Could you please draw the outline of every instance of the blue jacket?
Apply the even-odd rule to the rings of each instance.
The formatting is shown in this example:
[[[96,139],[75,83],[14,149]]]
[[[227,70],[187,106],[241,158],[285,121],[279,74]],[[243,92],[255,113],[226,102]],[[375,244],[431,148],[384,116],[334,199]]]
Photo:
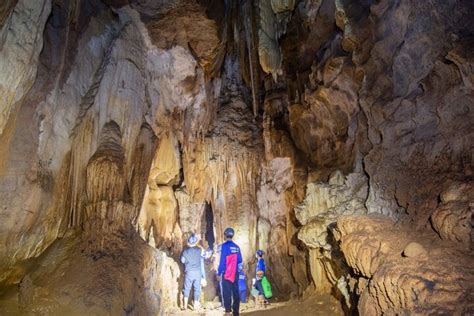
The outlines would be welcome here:
[[[231,282],[235,282],[237,276],[237,272],[242,269],[242,257],[241,252],[239,246],[232,241],[228,240],[221,245],[221,249],[220,260],[218,268],[218,275],[222,276],[224,280],[227,280]]]
[[[256,272],[261,271],[263,271],[265,275],[265,262],[263,258],[259,258],[257,264],[256,268]]]
[[[247,290],[246,277],[244,271],[240,271],[238,277],[239,275],[239,291],[245,291]]]

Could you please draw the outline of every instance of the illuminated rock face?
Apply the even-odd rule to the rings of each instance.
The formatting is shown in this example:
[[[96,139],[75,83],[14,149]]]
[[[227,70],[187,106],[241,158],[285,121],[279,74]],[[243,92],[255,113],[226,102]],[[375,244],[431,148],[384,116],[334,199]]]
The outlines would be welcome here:
[[[236,229],[235,241],[241,246],[248,279],[254,275],[256,249],[264,249],[274,292],[279,298],[330,292],[342,301],[348,313],[356,309],[363,315],[417,313],[467,314],[474,310],[472,261],[473,225],[472,145],[473,141],[473,5],[468,1],[384,1],[302,0],[243,1],[240,8],[235,1],[139,0],[44,1],[6,0],[0,6],[0,309],[11,313],[80,314],[165,314],[176,308],[182,279],[178,258],[191,232],[201,234],[203,247],[216,248],[223,240],[222,231],[230,225]],[[215,289],[207,290],[206,299],[214,300]],[[214,265],[206,266],[213,282]]]
[[[4,284],[32,282],[34,288],[24,288],[22,296],[29,298],[24,312],[36,310],[59,314],[71,312],[89,314],[118,313],[129,310],[139,314],[151,314],[177,306],[179,268],[175,261],[157,249],[147,245],[136,232],[149,229],[151,224],[165,226],[176,222],[172,213],[160,214],[147,213],[150,203],[176,212],[177,203],[171,186],[177,181],[180,167],[179,157],[169,163],[169,170],[156,174],[154,158],[160,159],[176,146],[176,140],[161,135],[174,119],[180,124],[178,113],[194,106],[198,111],[205,99],[203,89],[190,89],[190,79],[197,81],[196,61],[189,50],[179,47],[163,50],[153,46],[149,34],[138,13],[129,8],[111,9],[104,5],[83,2],[76,5],[66,3],[53,6],[43,4],[42,14],[51,16],[45,31],[47,44],[40,58],[41,65],[36,67],[34,53],[28,69],[39,72],[35,84],[26,94],[24,103],[6,123],[12,126],[2,138],[6,154],[2,151],[2,176],[0,193],[2,204],[0,280]],[[171,226],[160,236],[154,236],[160,249],[166,250],[172,237],[178,234],[180,238],[171,241],[180,250],[182,237]],[[2,311],[7,307],[16,312],[16,296],[12,300],[2,300]],[[45,269],[24,264],[25,260],[36,257],[36,265],[53,265]],[[44,303],[51,294],[58,297],[54,304]],[[21,209],[25,215],[15,214],[14,209]],[[14,81],[4,73],[2,80]],[[81,299],[90,296],[90,305]],[[98,11],[93,16],[88,16],[91,9]],[[14,10],[20,10],[23,4],[19,3]],[[80,30],[74,19],[81,21]],[[30,84],[25,82],[23,88],[28,89]],[[150,173],[154,183],[148,181]]]
[[[15,1],[5,1],[0,7],[0,25],[2,28],[0,45],[2,49],[0,53],[0,70],[3,74],[0,78],[0,93],[2,106],[0,110],[0,135],[6,133],[5,128],[13,111],[17,111],[19,103],[34,83],[36,72],[38,59],[43,43],[41,34],[45,24],[48,14],[51,9],[51,1],[46,0],[33,2],[27,1],[18,1],[15,5]]]
[[[297,17],[308,23],[305,28],[292,27],[282,45],[283,55],[287,54],[286,73],[297,82],[290,84],[290,126],[295,145],[315,163],[303,202],[294,211],[303,226],[297,235],[310,249],[310,265],[316,288],[323,291],[337,288],[347,301],[355,302],[351,293],[359,295],[358,309],[361,314],[402,313],[428,313],[438,311],[445,313],[462,313],[473,308],[468,304],[473,287],[472,274],[462,267],[472,256],[472,158],[468,148],[472,145],[473,130],[467,121],[472,120],[473,91],[464,70],[472,63],[461,51],[473,44],[469,36],[462,35],[465,29],[472,35],[473,25],[454,3],[432,1],[433,11],[424,11],[424,4],[359,1],[305,1],[296,9]],[[337,181],[330,182],[335,169],[348,178],[359,172],[367,181],[364,195],[359,182],[345,184],[345,190],[334,193]],[[451,287],[462,274],[470,280],[449,294],[440,288]],[[460,263],[449,273],[449,256],[458,257]],[[323,21],[334,21],[341,32],[323,25]],[[367,213],[385,214],[389,217],[375,218],[361,216]],[[309,60],[307,56],[316,51],[318,59]],[[416,280],[440,280],[437,285]],[[447,251],[445,240],[451,242],[452,252]],[[447,11],[453,13],[442,17],[436,14]],[[466,5],[465,10],[472,13],[473,5]],[[340,215],[358,215],[343,220]]]
[[[406,311],[411,311],[418,314],[464,314],[473,309],[471,288],[474,280],[472,273],[468,271],[468,261],[472,259],[465,255],[464,251],[456,248],[446,243],[440,243],[434,235],[430,234],[411,231],[404,227],[397,226],[390,218],[380,216],[352,216],[339,218],[334,232],[340,239],[342,251],[349,265],[364,281],[359,281],[360,300],[358,308],[361,314],[400,313]]]

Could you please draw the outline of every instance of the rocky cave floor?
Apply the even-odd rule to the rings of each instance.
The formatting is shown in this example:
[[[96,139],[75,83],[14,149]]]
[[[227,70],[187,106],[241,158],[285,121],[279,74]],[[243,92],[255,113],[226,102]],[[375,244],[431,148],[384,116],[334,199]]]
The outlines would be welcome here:
[[[333,315],[335,316],[344,315],[340,302],[333,297],[328,295],[322,295],[304,300],[294,300],[279,302],[273,298],[267,307],[259,307],[255,306],[254,302],[249,302],[241,304],[241,313],[245,315],[264,315],[284,316],[293,315]],[[223,311],[210,307],[200,312],[186,311],[171,312],[169,316],[178,315],[183,315],[221,316]]]
[[[470,0],[31,0],[1,0],[0,5],[0,315],[176,315],[184,274],[179,258],[191,233],[201,235],[201,246],[216,253],[226,227],[234,226],[249,280],[255,270],[255,251],[263,248],[277,302],[265,310],[245,309],[245,314],[280,315],[350,314],[371,315],[473,315],[474,307],[474,1]],[[207,277],[215,276],[217,256],[206,262]],[[208,298],[216,297],[216,289],[209,288]]]

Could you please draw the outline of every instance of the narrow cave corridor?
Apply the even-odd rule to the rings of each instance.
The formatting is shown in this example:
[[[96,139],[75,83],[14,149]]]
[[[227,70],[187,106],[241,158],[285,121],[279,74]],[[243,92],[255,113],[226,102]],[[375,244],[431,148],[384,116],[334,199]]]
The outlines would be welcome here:
[[[0,2],[0,315],[224,315],[229,288],[238,289],[241,315],[474,315],[474,172],[474,1],[468,0],[5,0]],[[230,240],[237,245],[241,256],[232,257]],[[186,291],[191,281],[201,292]]]

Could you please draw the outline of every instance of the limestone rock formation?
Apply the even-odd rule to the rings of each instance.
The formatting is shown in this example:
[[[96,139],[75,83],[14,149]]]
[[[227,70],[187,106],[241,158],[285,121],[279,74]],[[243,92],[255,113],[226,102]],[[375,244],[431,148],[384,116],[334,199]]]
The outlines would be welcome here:
[[[301,204],[295,208],[295,216],[303,226],[298,233],[298,237],[310,250],[310,265],[312,277],[317,291],[321,293],[327,292],[334,286],[337,290],[339,296],[343,298],[347,307],[352,308],[349,285],[350,277],[346,265],[341,255],[339,247],[335,241],[332,231],[339,217],[351,214],[367,214],[364,204],[368,192],[367,179],[364,174],[356,173],[344,177],[340,171],[336,171],[331,174],[328,183],[316,183],[308,184],[306,197]]]
[[[12,1],[8,1],[1,5],[0,24],[1,28],[0,39],[0,72],[3,74],[0,79],[0,91],[2,107],[0,109],[0,136],[2,136],[5,132],[10,116],[18,110],[19,104],[33,84],[36,75],[38,59],[43,43],[43,39],[41,34],[51,9],[51,1],[48,0],[31,2],[23,0],[16,3]]]
[[[280,0],[276,1],[272,0],[270,1],[259,1],[259,16],[260,26],[258,30],[258,49],[260,64],[264,72],[270,73],[275,77],[279,74],[281,74],[281,60],[282,58],[279,43],[279,39],[286,33],[287,25],[291,16],[291,12],[294,8],[295,4],[295,0]]]
[[[26,95],[26,101],[13,115],[19,118],[16,125],[10,114],[4,112],[4,126],[12,126],[7,135],[13,142],[5,142],[6,152],[2,151],[1,164],[4,176],[0,186],[2,206],[1,253],[1,282],[6,286],[16,283],[33,273],[30,277],[37,288],[25,294],[29,301],[22,312],[63,313],[119,313],[123,311],[146,314],[174,308],[177,302],[179,270],[176,263],[161,252],[145,244],[135,231],[138,220],[148,238],[151,224],[166,225],[177,222],[177,203],[171,186],[179,182],[180,156],[166,165],[152,166],[153,158],[160,159],[176,147],[177,139],[161,137],[160,129],[174,121],[184,123],[171,115],[192,106],[200,109],[206,94],[204,89],[190,89],[190,79],[199,78],[196,60],[187,48],[179,47],[163,50],[153,45],[150,35],[137,12],[129,7],[112,8],[97,3],[97,12],[91,17],[91,3],[81,2],[77,6],[56,4],[52,10],[49,2],[28,3],[18,2],[9,18],[8,27],[1,29],[6,40],[0,53],[12,55],[14,46],[9,41],[18,41],[17,47],[24,46],[17,58],[32,58],[23,62],[27,72],[15,66],[14,57],[1,59],[16,71],[3,72],[2,80],[21,86],[15,91]],[[163,234],[155,225],[155,243],[164,250],[172,244],[175,251],[181,250],[181,236],[172,224]],[[30,91],[31,78],[36,70],[35,64],[41,51],[43,23],[52,14],[46,27],[51,33],[45,32],[47,45],[39,59],[47,66],[40,69],[35,85]],[[7,307],[14,313],[19,306],[13,289],[11,299],[2,301],[2,310]],[[39,34],[17,31],[12,25],[28,26],[20,19],[26,19],[32,31],[38,29]],[[23,263],[33,259],[52,266],[44,269]],[[162,207],[162,214],[150,211],[150,204]],[[55,304],[47,303],[52,292],[57,294]],[[89,304],[77,298],[89,296],[95,300]],[[1,108],[9,111],[14,104],[10,101]],[[81,30],[75,29],[74,18],[80,21]],[[146,184],[151,169],[151,190]],[[57,43],[55,36],[63,36],[64,42]],[[30,155],[17,164],[16,160],[26,154]],[[18,207],[26,216],[13,212]],[[145,296],[135,296],[145,288]],[[59,61],[59,68],[49,65]],[[174,210],[175,217],[164,210]],[[178,242],[171,237],[176,235],[180,236]],[[148,196],[141,207],[146,190]],[[63,273],[68,273],[68,278],[62,279]],[[25,5],[34,6],[26,11]],[[21,174],[20,182],[14,177]]]
[[[472,314],[474,310],[473,231],[474,56],[474,2],[465,0],[392,1],[388,0],[249,0],[241,1],[195,0],[5,0],[0,3],[0,314],[171,314],[177,308],[183,277],[179,256],[190,233],[201,235],[200,245],[212,254],[205,266],[209,284],[202,299],[211,307],[219,303],[219,287],[215,275],[223,229],[230,225],[236,229],[235,241],[241,246],[248,280],[255,274],[255,250],[263,248],[275,297],[317,301],[317,295],[334,295],[349,315],[357,309],[361,315],[398,314]]]
[[[446,190],[441,193],[440,197],[441,201],[438,207],[431,216],[431,221],[435,230],[440,236],[443,239],[461,243],[467,248],[472,249],[474,240],[474,232],[473,228],[474,224],[473,198],[474,190],[472,182],[467,183],[454,183]]]
[[[347,58],[339,57],[327,61],[323,69],[311,74],[310,81],[313,88],[307,88],[303,96],[304,104],[295,104],[290,107],[290,123],[291,133],[297,147],[308,155],[314,163],[323,167],[331,167],[346,168],[353,165],[354,157],[354,145],[358,123],[356,114],[360,111],[357,93],[360,88],[360,84],[356,79],[355,69]]]
[[[364,282],[359,282],[361,295],[358,309],[361,314],[371,314],[400,313],[409,312],[417,314],[465,314],[473,309],[471,287],[474,275],[469,267],[472,255],[464,256],[461,250],[453,248],[447,244],[442,244],[436,241],[434,235],[421,234],[397,226],[390,218],[378,216],[355,216],[341,217],[337,222],[336,233],[341,243],[341,248],[348,263],[356,274],[368,280]],[[459,260],[453,261],[453,255]]]

